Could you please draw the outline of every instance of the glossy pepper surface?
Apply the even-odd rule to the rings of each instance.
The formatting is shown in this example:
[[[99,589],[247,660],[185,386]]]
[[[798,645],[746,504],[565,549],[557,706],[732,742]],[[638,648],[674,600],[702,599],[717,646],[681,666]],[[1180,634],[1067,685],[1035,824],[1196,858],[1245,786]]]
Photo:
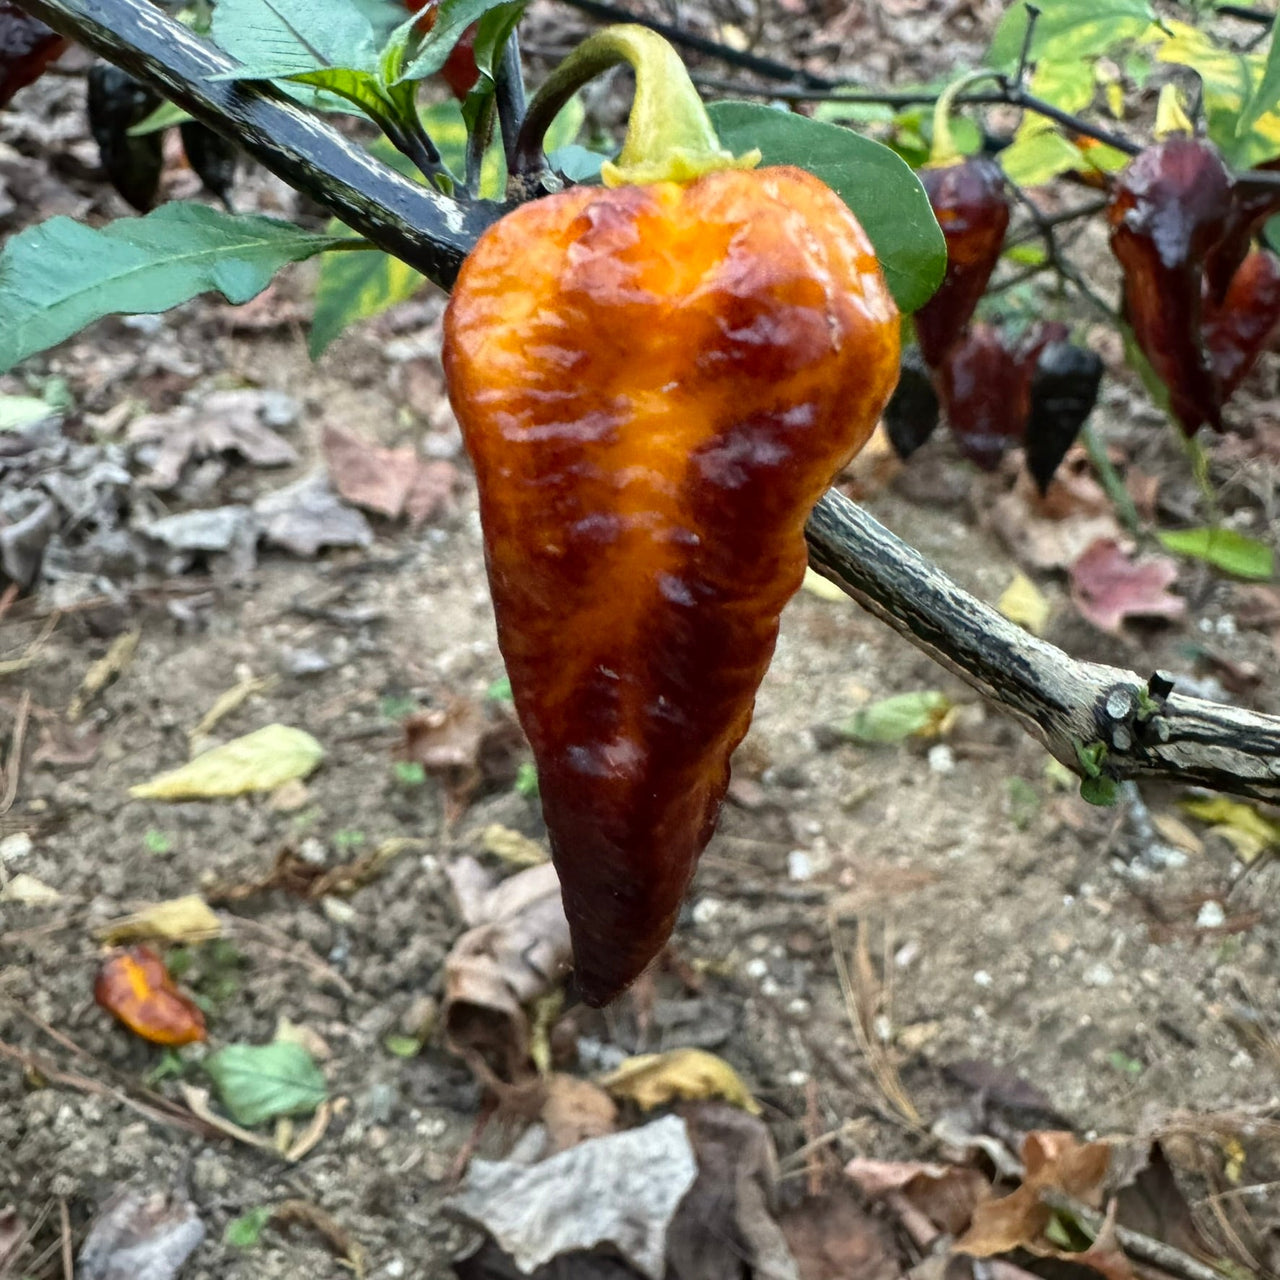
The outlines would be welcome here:
[[[960,341],[998,261],[1010,216],[1003,174],[996,161],[980,156],[940,167],[924,167],[918,173],[946,241],[948,261],[943,282],[930,300],[914,316],[918,344],[927,364],[937,368],[953,346]]]
[[[895,382],[899,318],[868,239],[848,209],[823,183],[799,169],[715,171],[690,182],[573,189],[524,205],[489,230],[464,265],[446,314],[444,356],[450,396],[476,469],[492,594],[516,707],[536,755],[542,801],[572,936],[579,991],[590,1004],[606,1003],[640,973],[664,945],[727,788],[730,755],[748,729],[756,691],[774,649],[780,610],[802,581],[806,561],[803,525],[816,499],[870,435]]]
[[[8,101],[18,90],[35,81],[51,63],[59,57],[69,45],[68,40],[9,0],[0,0],[0,106]]]

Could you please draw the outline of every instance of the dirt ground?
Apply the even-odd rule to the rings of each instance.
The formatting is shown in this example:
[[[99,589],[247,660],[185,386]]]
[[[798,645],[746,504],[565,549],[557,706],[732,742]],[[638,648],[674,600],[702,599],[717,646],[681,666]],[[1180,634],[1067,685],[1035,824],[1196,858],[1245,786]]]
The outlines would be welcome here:
[[[332,426],[457,463],[463,479],[453,508],[415,532],[384,521],[371,546],[300,559],[265,550],[249,571],[195,556],[178,571],[119,574],[52,613],[53,589],[11,605],[0,624],[0,661],[32,652],[34,662],[0,677],[0,744],[8,755],[20,709],[30,738],[13,805],[0,819],[5,878],[24,871],[62,895],[52,905],[0,904],[0,1193],[52,1248],[61,1203],[76,1234],[118,1186],[185,1187],[208,1230],[184,1274],[196,1280],[347,1274],[318,1236],[271,1229],[249,1250],[223,1243],[225,1225],[256,1207],[296,1198],[318,1205],[362,1246],[371,1277],[441,1276],[470,1235],[440,1211],[483,1106],[474,1076],[433,1037],[411,1058],[390,1051],[387,1038],[415,1032],[462,924],[445,869],[465,853],[501,870],[482,842],[491,823],[540,837],[537,802],[511,787],[482,796],[451,821],[439,779],[411,785],[392,766],[406,713],[485,699],[503,674],[484,577],[474,491],[442,390],[438,297],[428,294],[345,336],[312,365],[303,333],[313,268],[291,270],[250,322],[207,299],[145,324],[105,321],[31,368],[65,377],[76,402],[64,428],[80,441],[120,441],[128,416],[235,386],[281,391],[297,404],[285,434],[302,461],[281,471],[229,464],[199,506],[249,499],[315,469],[322,430]],[[835,1156],[928,1157],[930,1123],[973,1093],[973,1061],[1031,1081],[1080,1134],[1156,1132],[1227,1113],[1246,1134],[1280,1099],[1280,867],[1266,860],[1244,867],[1229,844],[1179,813],[1177,789],[1151,786],[1112,811],[1088,806],[1052,768],[1045,750],[851,602],[804,591],[790,604],[720,829],[704,857],[667,963],[641,1002],[567,1015],[568,1070],[584,1075],[627,1054],[693,1044],[726,1058],[761,1101],[785,1171],[806,1141],[830,1133]],[[363,889],[314,903],[274,889],[222,907],[225,940],[192,948],[183,982],[207,1001],[212,1045],[268,1042],[283,1017],[319,1036],[335,1115],[314,1150],[298,1163],[144,1116],[121,1102],[162,1059],[93,1004],[99,925],[139,905],[264,876],[284,847],[331,867],[401,837],[413,842]],[[1186,622],[1103,635],[1074,611],[1061,572],[1035,575],[1054,609],[1045,635],[1073,656],[1168,672],[1199,685],[1251,672],[1245,691],[1209,690],[1280,712],[1276,635],[1237,621],[1243,590],[1206,569],[1182,566]],[[976,478],[942,439],[866,499],[871,512],[982,599],[997,601],[1021,564],[988,517],[1008,478]],[[170,804],[130,799],[129,786],[188,759],[188,734],[220,696],[250,676],[272,680],[216,724],[214,742],[276,722],[311,732],[327,750],[323,766],[290,796]],[[946,737],[885,746],[857,744],[831,731],[872,700],[927,688],[945,691],[961,708]],[[1112,378],[1095,421],[1102,435],[1180,498],[1179,460],[1129,382]],[[895,1112],[857,1036],[836,968],[862,938],[881,990],[874,1027],[922,1123],[915,1131]],[[82,762],[48,749],[89,668],[128,630],[140,633],[132,661],[84,710],[97,750]],[[68,124],[57,191],[75,213],[116,207],[76,169],[89,155]],[[1276,517],[1224,461],[1223,501],[1275,537]],[[1244,1183],[1274,1180],[1278,1152],[1248,1141]],[[500,1121],[480,1136],[478,1154],[501,1156],[519,1128]],[[289,194],[258,177],[255,203],[290,208]],[[177,1079],[151,1083],[176,1099]]]

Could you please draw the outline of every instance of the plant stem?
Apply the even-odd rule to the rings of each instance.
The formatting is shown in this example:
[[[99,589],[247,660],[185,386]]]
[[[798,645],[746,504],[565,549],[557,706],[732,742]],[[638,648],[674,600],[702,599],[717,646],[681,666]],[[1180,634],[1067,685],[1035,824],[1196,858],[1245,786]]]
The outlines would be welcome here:
[[[513,29],[506,43],[497,69],[495,93],[497,114],[500,124],[508,172],[514,172],[517,140],[527,112],[526,92],[521,62],[518,29]]]
[[[1102,486],[1122,523],[1133,534],[1140,535],[1142,530],[1142,520],[1132,498],[1107,454],[1105,446],[1090,423],[1086,422],[1080,433],[1080,439]]]

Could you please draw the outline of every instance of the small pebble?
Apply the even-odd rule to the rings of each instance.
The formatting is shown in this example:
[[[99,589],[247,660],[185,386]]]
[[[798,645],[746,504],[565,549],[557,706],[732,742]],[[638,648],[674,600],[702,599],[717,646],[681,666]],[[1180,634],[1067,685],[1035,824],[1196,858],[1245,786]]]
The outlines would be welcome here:
[[[1209,900],[1202,905],[1197,916],[1196,924],[1198,928],[1213,929],[1221,927],[1225,921],[1225,912],[1223,906],[1217,901]]]
[[[321,899],[321,907],[324,914],[333,924],[343,925],[350,924],[356,916],[356,911],[347,901],[331,896],[326,896]]]
[[[937,744],[929,749],[926,757],[930,771],[937,774],[949,774],[955,771],[956,764],[953,749],[947,744]]]
[[[762,978],[767,974],[768,970],[767,962],[761,958],[757,957],[748,961],[745,967],[745,971],[748,976],[754,979],[758,979]]]
[[[1110,967],[1099,961],[1086,969],[1082,979],[1085,985],[1091,987],[1104,987],[1110,985],[1114,980],[1114,974]]]
[[[808,854],[802,850],[791,850],[787,856],[788,875],[792,881],[805,881],[811,878],[813,871],[812,863]]]
[[[0,841],[0,863],[15,863],[24,859],[30,855],[33,849],[33,840],[29,833],[20,831],[12,834]]]
[[[980,987],[985,988],[990,988],[993,984],[994,980],[991,974],[984,970],[979,970],[974,973],[973,978],[974,983]]]
[[[693,904],[691,915],[695,924],[702,926],[708,925],[719,916],[724,905],[720,900],[709,897],[703,897]]]
[[[302,861],[313,866],[324,866],[328,860],[328,851],[323,841],[316,837],[310,835],[301,841],[298,848],[298,854]]]

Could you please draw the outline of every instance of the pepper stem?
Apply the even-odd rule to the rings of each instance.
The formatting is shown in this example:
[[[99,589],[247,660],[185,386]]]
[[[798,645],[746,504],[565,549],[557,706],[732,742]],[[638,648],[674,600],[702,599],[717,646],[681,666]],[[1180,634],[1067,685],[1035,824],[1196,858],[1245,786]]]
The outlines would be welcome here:
[[[634,68],[636,85],[625,142],[616,160],[602,165],[602,179],[607,186],[668,181],[687,182],[717,170],[754,168],[762,158],[757,149],[738,157],[723,148],[685,67],[673,47],[653,31],[632,23],[601,28],[576,48],[548,77],[531,101],[516,147],[516,166],[519,172],[532,172],[540,165],[542,141],[549,124],[576,91],[608,68],[623,62]]]
[[[930,168],[944,167],[955,163],[964,157],[956,144],[951,126],[951,119],[957,98],[963,91],[981,80],[1000,77],[998,73],[988,70],[979,70],[961,76],[946,87],[937,99],[933,114],[933,136],[928,164]]]

